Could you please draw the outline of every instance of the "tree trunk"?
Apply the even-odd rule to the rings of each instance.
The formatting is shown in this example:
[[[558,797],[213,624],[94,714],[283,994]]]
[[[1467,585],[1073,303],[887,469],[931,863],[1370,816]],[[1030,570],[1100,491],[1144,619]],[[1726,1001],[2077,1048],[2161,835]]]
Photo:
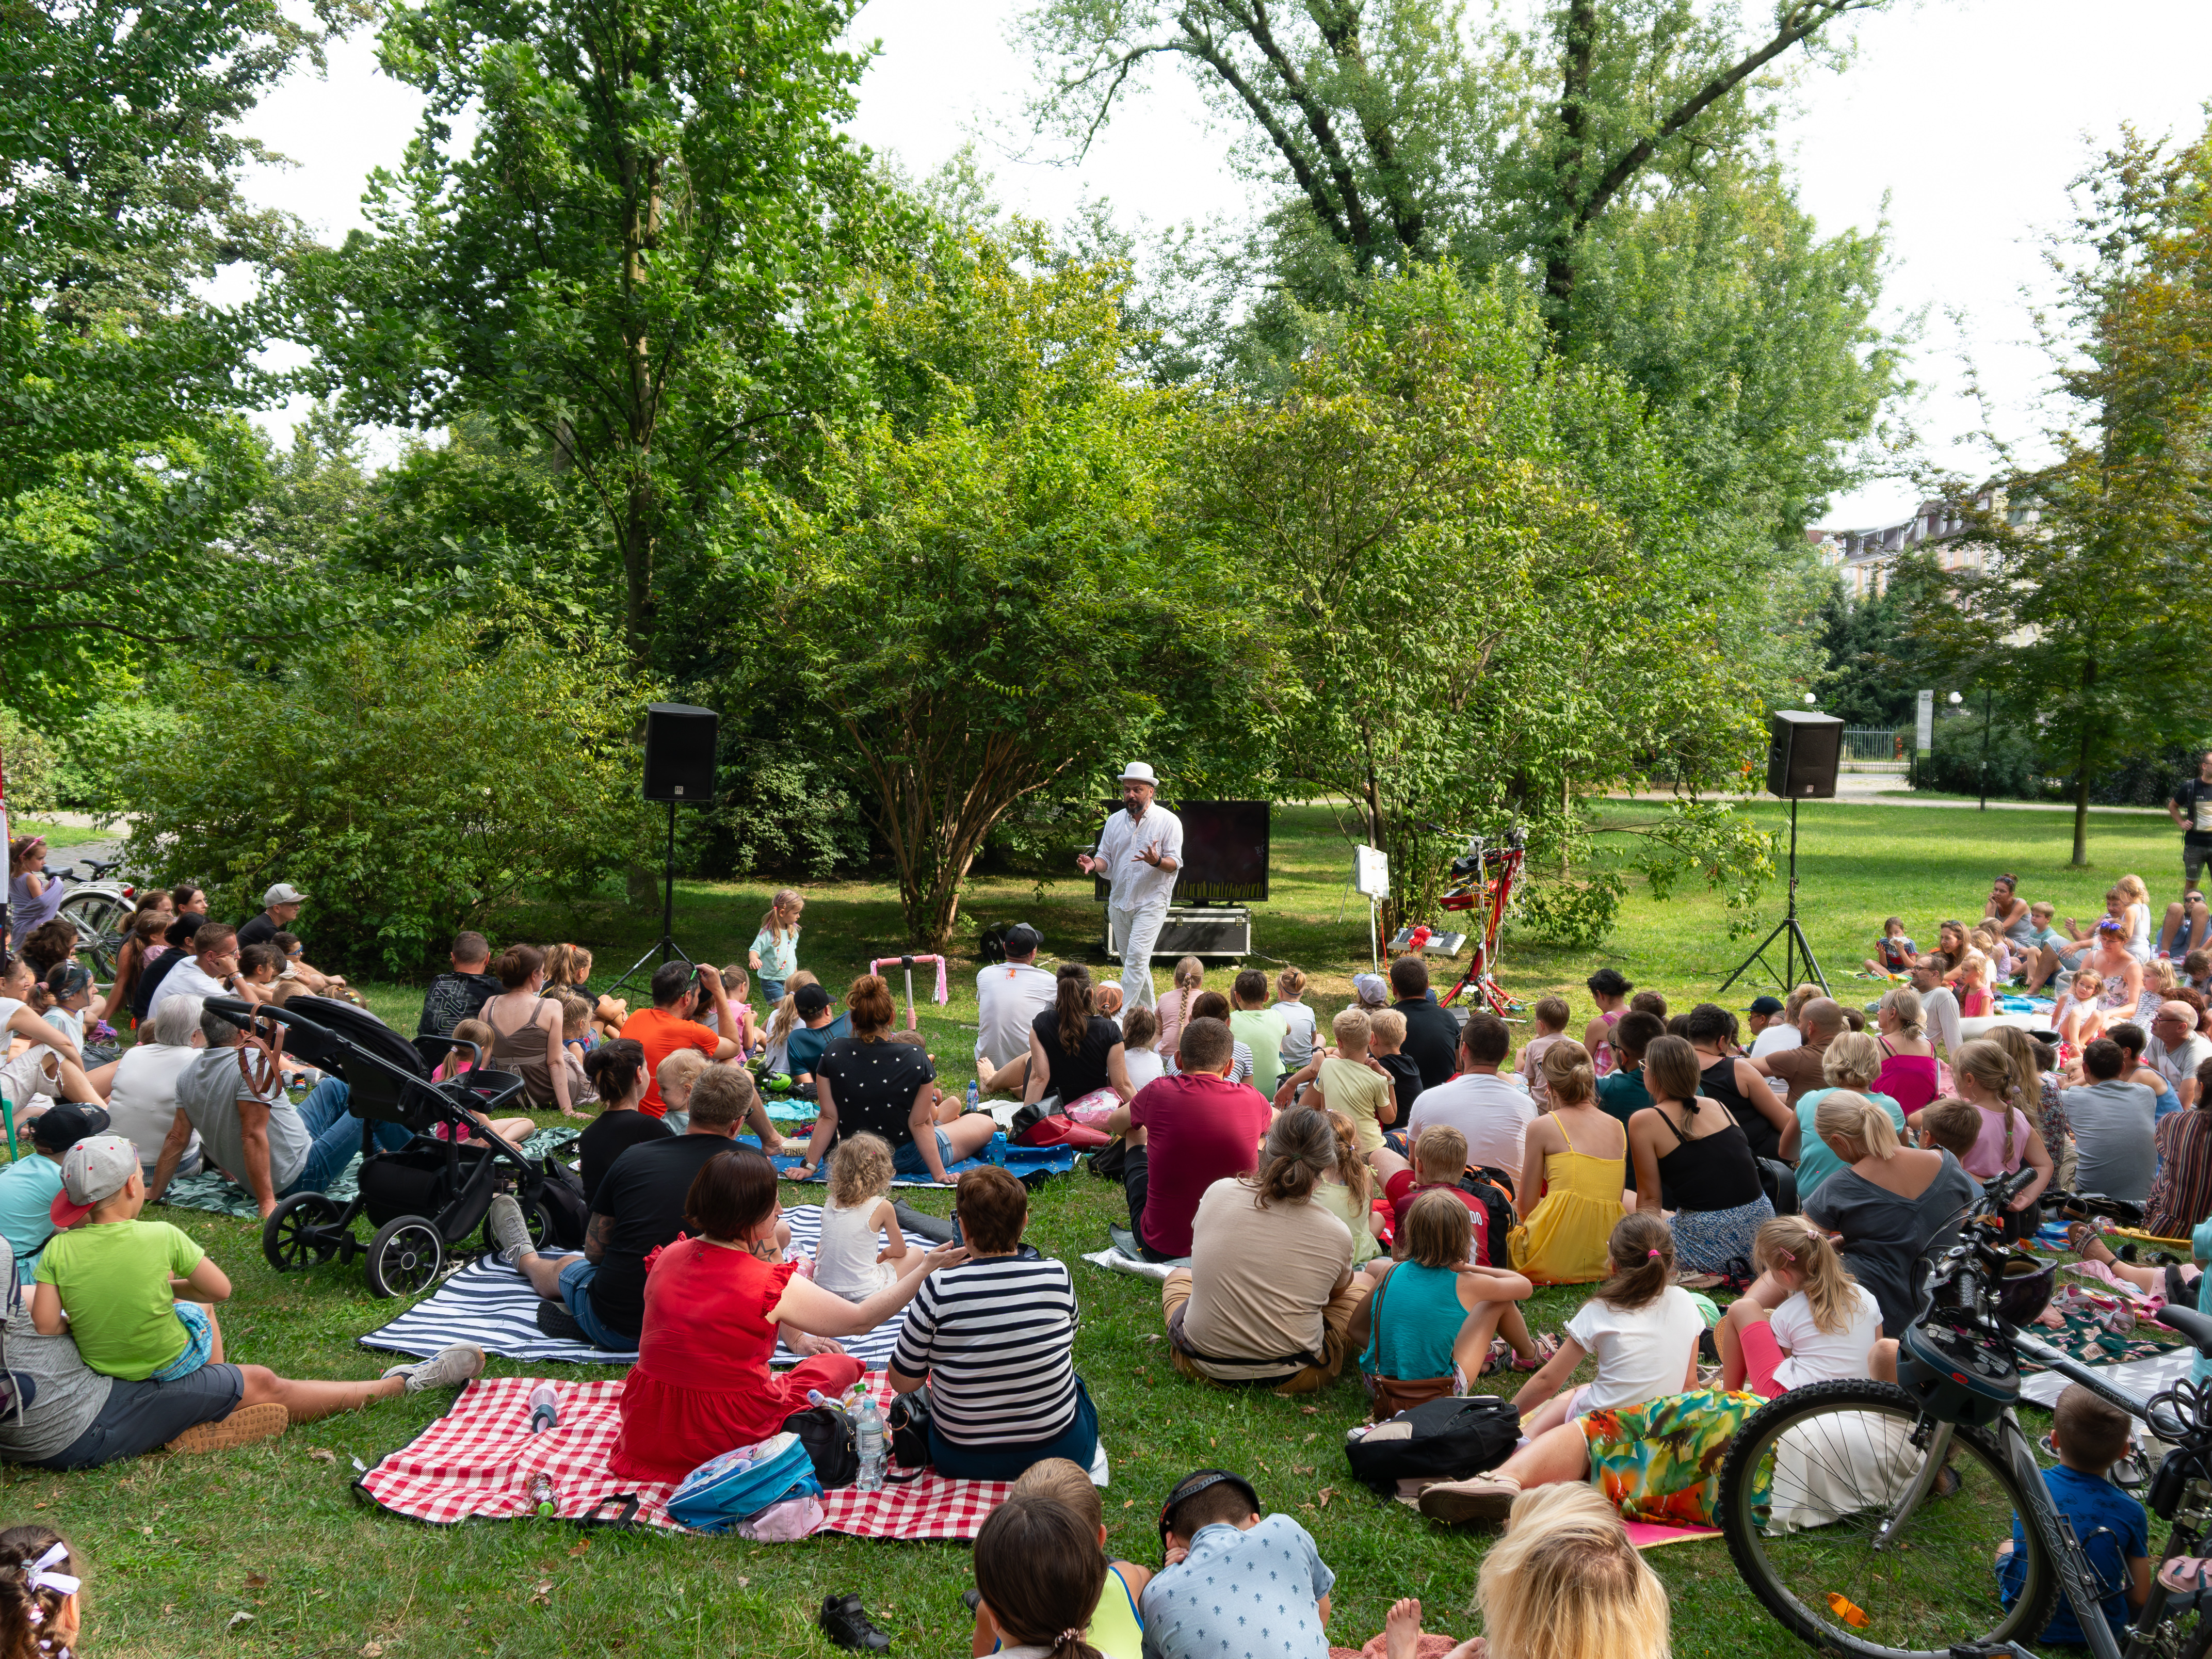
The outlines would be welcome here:
[[[1560,118],[1565,140],[1556,177],[1553,210],[1556,216],[1545,270],[1548,321],[1556,340],[1564,343],[1568,332],[1577,276],[1575,259],[1583,219],[1583,199],[1589,137],[1587,106],[1593,69],[1598,22],[1596,0],[1571,0],[1566,19]]]
[[[2074,832],[2071,866],[2076,867],[2087,867],[2087,819],[2089,785],[2089,764],[2094,726],[2089,697],[2097,679],[2098,665],[2094,654],[2085,657],[2081,673],[2079,713],[2081,726],[2075,787]]]
[[[655,625],[654,567],[660,502],[650,473],[657,419],[657,399],[642,293],[647,277],[647,256],[657,245],[661,220],[664,157],[629,154],[623,158],[623,330],[627,375],[627,461],[629,468],[621,534],[625,580],[625,627],[629,648],[634,659],[646,659]]]

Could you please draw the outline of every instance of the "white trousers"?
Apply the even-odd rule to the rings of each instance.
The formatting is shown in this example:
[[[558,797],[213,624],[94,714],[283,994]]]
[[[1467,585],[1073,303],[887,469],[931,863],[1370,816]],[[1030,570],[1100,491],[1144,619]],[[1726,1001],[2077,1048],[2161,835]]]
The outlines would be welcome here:
[[[1109,904],[1109,917],[1115,936],[1121,940],[1124,970],[1121,980],[1124,1012],[1139,1006],[1158,1006],[1150,968],[1155,945],[1166,920],[1167,905],[1158,904],[1128,909]]]

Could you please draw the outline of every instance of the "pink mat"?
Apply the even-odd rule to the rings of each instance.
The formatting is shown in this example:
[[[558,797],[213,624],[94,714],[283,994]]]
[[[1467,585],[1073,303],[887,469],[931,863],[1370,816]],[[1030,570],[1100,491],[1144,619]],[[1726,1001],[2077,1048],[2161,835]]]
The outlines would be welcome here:
[[[638,1482],[613,1476],[607,1466],[619,1428],[620,1381],[552,1381],[561,1407],[558,1425],[538,1435],[528,1433],[529,1397],[539,1379],[497,1377],[471,1383],[449,1411],[406,1446],[380,1460],[358,1483],[362,1492],[388,1510],[425,1522],[446,1525],[472,1517],[514,1520],[532,1513],[527,1492],[532,1477],[543,1472],[554,1482],[557,1515],[565,1519],[613,1518],[635,1497],[637,1522],[682,1532],[665,1511],[675,1483]],[[862,1537],[908,1540],[971,1539],[985,1517],[1011,1491],[1011,1483],[946,1480],[927,1471],[914,1480],[866,1494],[849,1486],[823,1494],[824,1530]],[[890,1395],[881,1371],[869,1374],[879,1401],[888,1407]]]
[[[1625,1524],[1630,1541],[1639,1552],[1674,1544],[1722,1536],[1720,1529],[1710,1528],[1677,1528],[1629,1520]]]

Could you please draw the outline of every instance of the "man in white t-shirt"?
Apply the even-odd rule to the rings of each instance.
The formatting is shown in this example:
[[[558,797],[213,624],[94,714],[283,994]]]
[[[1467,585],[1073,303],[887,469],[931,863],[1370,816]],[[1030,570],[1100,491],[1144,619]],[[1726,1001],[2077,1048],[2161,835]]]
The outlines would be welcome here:
[[[1944,981],[1954,964],[1942,952],[1923,954],[1910,972],[1911,981],[1922,998],[1925,1036],[1947,1060],[1954,1055],[1961,1043],[1961,1011],[1956,995]]]
[[[1803,1045],[1799,1016],[1806,1002],[1826,994],[1818,985],[1801,985],[1791,992],[1784,1006],[1782,1021],[1769,1024],[1757,1035],[1747,1057],[1756,1060]]]
[[[1503,1021],[1485,1011],[1471,1013],[1460,1034],[1460,1073],[1449,1080],[1424,1091],[1414,1101],[1406,1129],[1409,1146],[1428,1124],[1442,1123],[1458,1130],[1467,1139],[1470,1165],[1502,1170],[1510,1176],[1518,1192],[1526,1130],[1537,1114],[1529,1095],[1500,1073],[1511,1054],[1511,1034]]]
[[[1005,935],[1006,962],[985,966],[976,975],[979,1027],[975,1054],[978,1086],[982,1092],[1019,1091],[1024,1085],[1032,1022],[1037,1014],[1055,1006],[1056,975],[1035,964],[1042,941],[1041,933],[1026,923],[1016,923]]]
[[[236,929],[226,924],[204,923],[192,934],[192,957],[180,963],[165,976],[149,1002],[148,1015],[152,1018],[169,998],[181,994],[208,998],[235,995],[228,981],[237,971],[239,958]]]
[[[2166,1080],[2185,1110],[2198,1104],[2197,1070],[2207,1060],[2212,1060],[2212,1043],[2196,1030],[2196,1011],[2188,1004],[2178,1001],[2163,1002],[2152,1022],[2151,1039],[2144,1052],[2144,1063],[2159,1072]]]
[[[1181,819],[1155,801],[1157,781],[1150,763],[1129,763],[1120,780],[1126,811],[1111,815],[1092,854],[1078,854],[1079,868],[1109,882],[1109,916],[1121,946],[1124,970],[1121,981],[1125,1010],[1157,1006],[1149,962],[1165,921],[1184,848]]]

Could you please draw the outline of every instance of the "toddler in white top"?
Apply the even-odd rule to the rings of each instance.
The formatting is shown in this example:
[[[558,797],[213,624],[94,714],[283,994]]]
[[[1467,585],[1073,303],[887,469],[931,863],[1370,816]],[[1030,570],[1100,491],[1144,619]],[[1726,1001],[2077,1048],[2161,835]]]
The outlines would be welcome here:
[[[1314,1058],[1318,1025],[1314,1010],[1301,1000],[1309,980],[1304,971],[1288,965],[1280,970],[1277,978],[1278,1000],[1270,1011],[1284,1017],[1287,1031],[1281,1046],[1282,1073],[1286,1075],[1302,1068]]]
[[[921,1271],[926,1252],[909,1249],[887,1197],[896,1174],[890,1146],[878,1135],[863,1133],[844,1137],[830,1160],[830,1198],[823,1208],[812,1277],[816,1285],[856,1303],[896,1281],[903,1273]],[[878,1249],[879,1233],[886,1242]]]
[[[1615,1225],[1607,1243],[1607,1278],[1565,1326],[1559,1349],[1516,1395],[1523,1434],[1531,1439],[1591,1410],[1635,1406],[1697,1389],[1698,1340],[1705,1321],[1691,1296],[1672,1282],[1675,1261],[1671,1231],[1656,1213],[1632,1211]],[[1587,1354],[1596,1361],[1596,1380],[1562,1393],[1562,1389]]]
[[[1881,1314],[1875,1297],[1853,1279],[1831,1240],[1802,1216],[1770,1219],[1755,1234],[1752,1255],[1759,1276],[1725,1313],[1715,1334],[1723,1361],[1723,1385],[1770,1397],[1815,1382],[1871,1377],[1873,1352],[1882,1340]]]

